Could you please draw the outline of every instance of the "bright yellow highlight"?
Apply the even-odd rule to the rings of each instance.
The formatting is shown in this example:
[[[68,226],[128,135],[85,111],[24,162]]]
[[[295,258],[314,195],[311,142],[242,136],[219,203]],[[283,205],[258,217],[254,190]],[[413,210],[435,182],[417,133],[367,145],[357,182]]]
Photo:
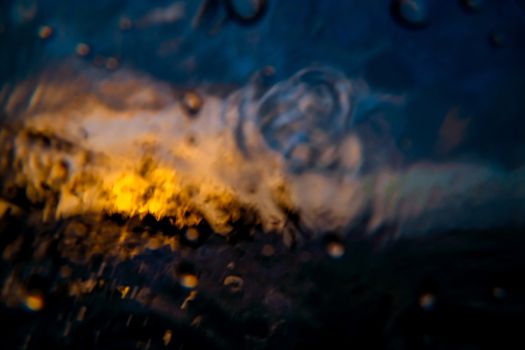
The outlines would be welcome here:
[[[121,293],[121,298],[124,299],[128,295],[130,288],[129,286],[120,286],[116,289]]]
[[[175,219],[175,224],[180,227],[197,225],[203,217],[211,222],[218,233],[229,232],[229,224],[240,218],[239,205],[234,194],[205,181],[197,182],[187,181],[181,181],[173,169],[162,167],[155,167],[143,175],[138,172],[129,172],[114,176],[114,180],[105,180],[105,186],[108,182],[111,193],[107,203],[111,211],[131,216],[151,214],[158,219],[165,217],[171,217]],[[199,212],[195,210],[197,208],[205,209]],[[213,218],[208,214],[213,212]]]

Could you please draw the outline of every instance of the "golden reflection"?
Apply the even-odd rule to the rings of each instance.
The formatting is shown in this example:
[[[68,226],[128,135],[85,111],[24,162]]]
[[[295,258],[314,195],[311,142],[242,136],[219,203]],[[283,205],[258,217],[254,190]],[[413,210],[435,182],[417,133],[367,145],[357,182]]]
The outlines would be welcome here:
[[[34,311],[40,311],[44,306],[44,301],[41,295],[28,295],[25,300],[25,305],[29,310]]]

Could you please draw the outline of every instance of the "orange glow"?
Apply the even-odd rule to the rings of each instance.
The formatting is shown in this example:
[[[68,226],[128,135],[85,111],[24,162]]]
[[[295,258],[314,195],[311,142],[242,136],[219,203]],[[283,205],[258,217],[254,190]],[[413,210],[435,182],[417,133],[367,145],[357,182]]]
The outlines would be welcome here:
[[[199,231],[195,228],[189,228],[186,232],[186,238],[190,241],[197,241],[199,238]]]
[[[53,33],[53,28],[49,26],[46,25],[39,28],[38,34],[41,39],[48,39]]]
[[[170,330],[166,330],[163,336],[163,342],[166,347],[171,341],[172,337],[172,331]]]
[[[195,288],[198,284],[198,277],[192,274],[183,274],[180,279],[180,282],[183,287],[192,289]]]
[[[25,305],[29,310],[34,311],[40,311],[44,306],[44,301],[41,295],[30,295],[26,297],[25,301]]]
[[[332,242],[327,245],[326,249],[329,255],[334,258],[340,258],[344,255],[345,251],[345,247],[340,243],[336,242]]]

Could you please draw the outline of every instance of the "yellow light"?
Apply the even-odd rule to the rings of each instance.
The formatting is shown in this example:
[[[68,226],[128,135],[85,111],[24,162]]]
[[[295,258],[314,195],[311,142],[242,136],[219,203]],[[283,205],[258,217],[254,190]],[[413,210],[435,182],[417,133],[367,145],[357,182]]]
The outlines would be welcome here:
[[[127,212],[133,214],[136,209],[136,204],[139,196],[143,191],[147,184],[146,185],[145,181],[138,176],[133,174],[126,174],[117,180],[113,187],[113,194],[115,199],[115,203],[116,209],[120,212]]]
[[[120,286],[116,289],[121,293],[121,297],[122,299],[126,298],[127,294],[129,293],[130,287],[128,286]]]

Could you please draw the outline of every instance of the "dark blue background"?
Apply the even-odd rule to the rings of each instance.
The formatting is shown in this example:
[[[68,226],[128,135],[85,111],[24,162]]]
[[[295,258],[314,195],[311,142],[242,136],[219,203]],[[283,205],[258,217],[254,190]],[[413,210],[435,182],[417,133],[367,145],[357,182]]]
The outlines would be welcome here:
[[[269,0],[268,12],[257,25],[245,26],[228,20],[211,33],[225,12],[222,8],[207,16],[198,29],[190,25],[202,1],[185,1],[185,17],[175,22],[125,30],[119,29],[119,21],[125,16],[135,22],[154,8],[170,6],[171,1],[104,1],[17,0],[1,2],[0,80],[13,82],[41,69],[51,62],[75,56],[75,47],[80,42],[89,43],[92,53],[84,59],[90,63],[98,57],[117,57],[121,65],[149,73],[160,79],[184,86],[209,83],[227,86],[239,86],[247,83],[254,73],[268,65],[275,67],[276,79],[283,79],[314,62],[339,68],[352,78],[363,78],[377,91],[408,96],[401,113],[389,120],[391,132],[408,159],[470,159],[494,162],[513,168],[522,165],[525,156],[525,0],[482,0],[478,11],[467,12],[454,0],[429,0],[427,25],[418,29],[404,28],[390,14],[390,0],[351,1]],[[459,117],[471,119],[463,141],[457,148],[443,154],[434,154],[438,131],[445,117],[455,107],[459,107]],[[49,25],[54,29],[53,37],[42,41],[37,34],[41,25]],[[30,19],[22,17],[35,2],[36,12]],[[498,37],[499,43],[495,44],[491,37]]]

